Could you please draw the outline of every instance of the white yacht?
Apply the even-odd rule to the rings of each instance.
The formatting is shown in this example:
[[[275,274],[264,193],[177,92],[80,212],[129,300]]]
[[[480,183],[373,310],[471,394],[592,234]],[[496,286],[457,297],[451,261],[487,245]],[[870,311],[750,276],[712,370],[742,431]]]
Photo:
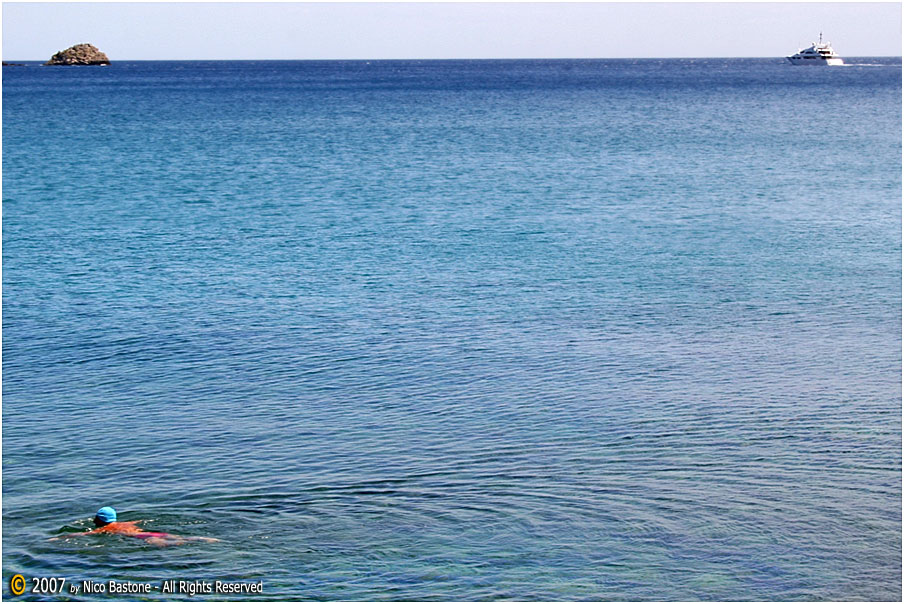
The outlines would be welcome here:
[[[822,33],[820,33],[819,42],[812,43],[811,46],[805,49],[801,49],[795,54],[787,57],[790,63],[797,65],[844,65],[843,59],[835,53],[829,42],[823,42],[822,37]]]

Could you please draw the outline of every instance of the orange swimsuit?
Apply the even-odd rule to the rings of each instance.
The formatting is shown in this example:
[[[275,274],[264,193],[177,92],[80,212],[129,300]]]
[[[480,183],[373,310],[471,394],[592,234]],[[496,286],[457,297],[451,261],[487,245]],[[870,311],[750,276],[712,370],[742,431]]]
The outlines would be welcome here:
[[[114,522],[90,531],[92,533],[105,533],[120,534],[143,539],[154,538],[170,538],[175,537],[169,533],[151,532],[145,531],[138,527],[136,522]]]

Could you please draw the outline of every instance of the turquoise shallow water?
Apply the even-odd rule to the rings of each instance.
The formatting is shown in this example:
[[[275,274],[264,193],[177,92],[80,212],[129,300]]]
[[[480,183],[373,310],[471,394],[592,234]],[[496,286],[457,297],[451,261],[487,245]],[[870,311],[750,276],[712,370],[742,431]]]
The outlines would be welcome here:
[[[74,580],[264,580],[264,597],[347,600],[901,600],[901,60],[863,59],[843,68],[803,69],[772,60],[344,62],[123,62],[99,69],[8,67],[3,70],[3,575],[58,576]],[[47,540],[83,528],[101,505],[114,505],[125,519],[149,519],[151,529],[217,537],[223,542],[161,549],[127,538]]]

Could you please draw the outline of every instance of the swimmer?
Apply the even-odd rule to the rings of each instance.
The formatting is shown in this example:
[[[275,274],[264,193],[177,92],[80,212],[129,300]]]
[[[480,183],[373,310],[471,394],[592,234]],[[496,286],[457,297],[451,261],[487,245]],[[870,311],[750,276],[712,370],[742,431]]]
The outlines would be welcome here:
[[[55,540],[63,538],[102,534],[117,534],[145,540],[148,544],[160,546],[179,545],[193,541],[218,542],[219,539],[204,537],[185,537],[162,532],[152,532],[144,530],[136,525],[144,521],[117,521],[116,511],[111,507],[105,506],[98,510],[93,520],[97,528],[83,533],[74,533],[50,539]]]

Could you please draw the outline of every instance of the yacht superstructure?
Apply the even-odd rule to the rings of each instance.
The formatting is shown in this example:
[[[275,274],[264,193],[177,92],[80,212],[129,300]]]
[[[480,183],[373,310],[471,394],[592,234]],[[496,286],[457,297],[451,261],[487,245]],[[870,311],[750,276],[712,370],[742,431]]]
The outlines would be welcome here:
[[[811,46],[805,49],[800,49],[796,54],[786,57],[791,64],[798,65],[844,65],[843,59],[835,53],[829,42],[823,42],[821,33],[820,32],[819,41],[811,44]]]

